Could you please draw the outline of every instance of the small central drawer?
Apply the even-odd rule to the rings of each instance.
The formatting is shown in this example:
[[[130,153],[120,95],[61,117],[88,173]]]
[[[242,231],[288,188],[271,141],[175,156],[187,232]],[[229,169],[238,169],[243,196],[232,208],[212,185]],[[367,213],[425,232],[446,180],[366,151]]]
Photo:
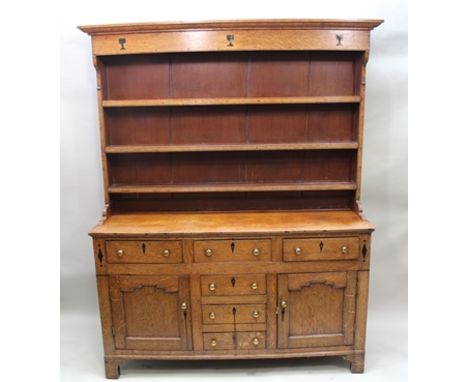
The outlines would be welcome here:
[[[248,275],[207,275],[201,276],[201,291],[203,296],[242,295],[256,295],[265,294],[266,286],[265,274],[250,274]]]
[[[202,305],[203,319],[203,324],[232,324],[255,323],[265,323],[265,304],[224,304],[222,305]]]
[[[246,350],[265,349],[265,332],[222,332],[218,333],[203,333],[204,350]]]
[[[359,237],[338,237],[336,238],[312,238],[290,239],[284,239],[283,244],[283,255],[284,261],[298,261],[321,260],[348,260],[357,259],[359,256]]]
[[[271,240],[269,239],[255,240],[242,239],[238,240],[202,240],[194,242],[194,262],[220,262],[243,261],[271,261]]]
[[[182,246],[180,241],[161,241],[157,240],[137,241],[112,240],[106,242],[106,258],[108,263],[168,263],[182,263]]]

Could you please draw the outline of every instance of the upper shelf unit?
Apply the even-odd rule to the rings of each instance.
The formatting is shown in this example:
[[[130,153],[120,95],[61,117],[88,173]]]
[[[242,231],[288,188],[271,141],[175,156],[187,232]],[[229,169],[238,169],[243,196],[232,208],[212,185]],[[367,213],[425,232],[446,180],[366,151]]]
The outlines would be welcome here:
[[[190,30],[172,25],[138,25],[124,27],[82,27],[93,36],[93,50],[98,76],[98,95],[100,112],[106,201],[116,211],[149,210],[293,208],[350,208],[359,195],[364,97],[363,74],[369,46],[369,31],[381,22],[295,21],[267,22],[190,24]],[[234,43],[225,40],[235,35]]]

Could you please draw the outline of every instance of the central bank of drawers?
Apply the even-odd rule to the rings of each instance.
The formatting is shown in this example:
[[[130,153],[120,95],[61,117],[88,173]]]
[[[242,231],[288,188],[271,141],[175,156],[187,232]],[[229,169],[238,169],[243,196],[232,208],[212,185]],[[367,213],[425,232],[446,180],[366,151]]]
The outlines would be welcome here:
[[[240,275],[201,275],[202,314],[203,334],[204,350],[246,350],[265,349],[266,313],[266,274],[244,274]]]

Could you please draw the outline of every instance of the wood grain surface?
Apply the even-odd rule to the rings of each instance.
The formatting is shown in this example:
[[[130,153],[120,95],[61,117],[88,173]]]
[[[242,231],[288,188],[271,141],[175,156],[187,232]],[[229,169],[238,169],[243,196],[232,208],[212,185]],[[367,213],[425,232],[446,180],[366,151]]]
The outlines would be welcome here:
[[[338,231],[342,232],[349,231],[370,232],[374,228],[369,222],[361,220],[359,216],[353,211],[286,211],[254,212],[219,212],[137,213],[120,214],[110,216],[105,223],[98,225],[89,233],[93,236],[114,235],[174,234],[202,234],[253,233],[304,232],[327,232]]]

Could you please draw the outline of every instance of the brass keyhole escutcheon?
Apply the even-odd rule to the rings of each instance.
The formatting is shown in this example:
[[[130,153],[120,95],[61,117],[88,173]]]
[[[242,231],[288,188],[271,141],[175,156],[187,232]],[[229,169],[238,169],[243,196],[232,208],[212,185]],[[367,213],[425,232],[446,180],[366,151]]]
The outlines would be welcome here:
[[[254,248],[252,252],[253,255],[255,256],[259,256],[260,254],[260,249],[258,248]]]
[[[226,35],[226,38],[228,42],[227,46],[229,47],[233,47],[234,46],[233,41],[234,43],[234,36],[233,34],[230,34]]]
[[[252,339],[252,343],[254,346],[258,346],[260,342],[258,338],[256,337]]]

